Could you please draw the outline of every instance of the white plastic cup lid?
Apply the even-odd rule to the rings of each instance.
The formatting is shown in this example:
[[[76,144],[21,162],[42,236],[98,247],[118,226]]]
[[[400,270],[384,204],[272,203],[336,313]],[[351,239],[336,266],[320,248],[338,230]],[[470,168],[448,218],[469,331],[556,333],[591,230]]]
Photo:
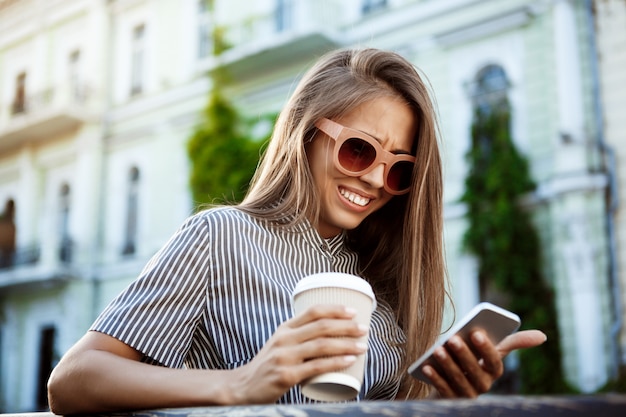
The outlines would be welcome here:
[[[376,299],[371,286],[367,281],[357,276],[344,273],[329,272],[327,273],[320,273],[307,276],[300,280],[297,284],[292,295],[293,299],[297,295],[306,290],[322,287],[327,287],[344,288],[358,291],[366,295],[372,299],[372,309],[374,310],[376,306]]]

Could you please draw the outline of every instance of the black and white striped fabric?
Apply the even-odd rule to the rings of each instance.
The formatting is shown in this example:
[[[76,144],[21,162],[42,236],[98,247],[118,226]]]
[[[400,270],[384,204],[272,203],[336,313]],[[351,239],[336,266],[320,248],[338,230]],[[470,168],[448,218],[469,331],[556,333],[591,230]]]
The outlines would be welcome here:
[[[234,207],[221,207],[199,213],[189,218],[177,232],[146,266],[138,278],[105,308],[90,329],[111,335],[143,353],[146,362],[177,368],[233,369],[250,361],[282,322],[293,316],[291,294],[297,282],[308,274],[331,271],[358,274],[357,255],[345,247],[343,234],[325,241],[308,223],[290,229],[273,226],[268,222],[256,219]],[[364,382],[358,399],[393,399],[399,387],[398,369],[403,353],[401,345],[405,337],[395,321],[393,312],[387,304],[379,302],[372,318]],[[296,385],[278,401],[284,403],[310,402]]]

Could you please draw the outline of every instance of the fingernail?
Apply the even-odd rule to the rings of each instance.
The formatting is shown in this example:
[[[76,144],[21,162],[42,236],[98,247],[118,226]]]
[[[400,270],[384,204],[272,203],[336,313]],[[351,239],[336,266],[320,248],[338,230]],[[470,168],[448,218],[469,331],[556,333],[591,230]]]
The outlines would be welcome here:
[[[474,342],[479,345],[482,345],[484,342],[485,344],[485,339],[482,333],[478,332],[477,332],[472,335],[473,337]]]
[[[422,373],[428,377],[431,377],[432,375],[432,369],[428,366],[426,366],[422,368]]]
[[[360,351],[365,352],[367,349],[367,344],[361,342],[357,342],[356,345],[356,346]]]
[[[448,342],[449,345],[456,350],[460,349],[461,348],[461,344],[459,338],[455,336],[456,337],[452,337]]]
[[[345,307],[345,312],[348,314],[353,316],[356,315],[357,312],[356,309],[355,309],[351,307]]]
[[[361,333],[367,333],[369,330],[368,326],[367,326],[363,324],[358,324],[358,328]]]
[[[352,363],[356,361],[357,357],[354,355],[347,355],[343,358],[345,362],[347,362]]]
[[[444,359],[446,358],[446,354],[444,349],[443,348],[439,348],[434,352],[436,357],[440,359]]]

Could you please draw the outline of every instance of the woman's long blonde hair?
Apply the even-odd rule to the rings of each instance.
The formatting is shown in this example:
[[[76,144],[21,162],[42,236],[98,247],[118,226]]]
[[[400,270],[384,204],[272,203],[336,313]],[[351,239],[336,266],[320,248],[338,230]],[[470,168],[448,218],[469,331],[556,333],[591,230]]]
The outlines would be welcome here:
[[[348,245],[360,254],[362,275],[372,284],[378,297],[394,308],[398,322],[406,335],[405,358],[401,371],[403,398],[422,398],[428,394],[429,388],[406,374],[407,366],[435,342],[440,333],[447,286],[443,249],[443,182],[435,111],[426,85],[414,67],[397,53],[368,48],[355,50],[340,50],[325,55],[304,76],[276,122],[275,130],[246,196],[240,208],[256,216],[281,223],[296,224],[306,219],[315,223],[319,213],[319,200],[306,157],[305,145],[312,140],[317,132],[314,123],[322,117],[333,119],[339,117],[365,102],[383,96],[402,98],[414,112],[418,127],[413,149],[416,157],[411,193],[395,197],[381,209],[366,218],[358,228],[348,231]]]

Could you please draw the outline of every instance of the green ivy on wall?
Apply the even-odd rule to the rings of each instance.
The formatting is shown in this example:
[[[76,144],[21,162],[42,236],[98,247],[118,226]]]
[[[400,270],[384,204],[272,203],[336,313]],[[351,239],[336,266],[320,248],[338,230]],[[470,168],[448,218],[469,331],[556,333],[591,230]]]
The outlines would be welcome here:
[[[529,212],[520,205],[520,198],[535,187],[530,175],[527,161],[517,150],[512,141],[510,131],[510,111],[506,102],[486,110],[475,110],[472,131],[472,145],[466,156],[470,169],[465,181],[465,190],[461,199],[467,206],[468,227],[463,238],[464,248],[477,258],[479,279],[482,294],[493,290],[506,300],[507,307],[518,314],[522,320],[522,328],[539,329],[548,335],[547,343],[539,347],[521,350],[519,354],[520,362],[517,385],[522,394],[540,394],[572,392],[562,377],[560,346],[560,338],[558,332],[554,295],[542,274],[541,243]]]

